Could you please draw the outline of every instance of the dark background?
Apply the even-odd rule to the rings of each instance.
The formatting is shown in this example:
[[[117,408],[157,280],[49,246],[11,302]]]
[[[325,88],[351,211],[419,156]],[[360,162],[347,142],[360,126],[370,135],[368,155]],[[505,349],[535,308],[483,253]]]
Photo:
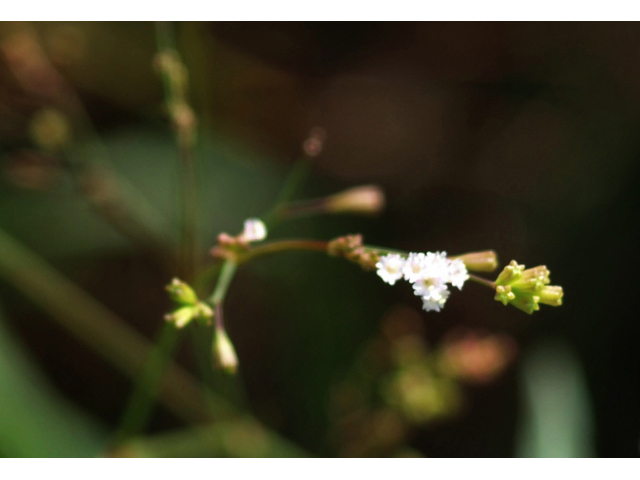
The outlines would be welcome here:
[[[311,198],[358,184],[378,183],[387,194],[387,209],[379,218],[325,217],[284,225],[276,237],[305,236],[327,239],[361,231],[367,243],[414,251],[446,250],[451,253],[495,249],[503,265],[513,258],[529,266],[548,265],[554,283],[563,286],[566,297],[562,308],[544,308],[530,316],[497,303],[477,284],[454,293],[442,313],[422,313],[425,339],[434,344],[454,325],[513,334],[521,352],[514,365],[489,386],[468,388],[469,408],[457,418],[418,429],[409,446],[427,456],[591,455],[637,457],[640,438],[640,357],[636,299],[639,225],[640,27],[636,23],[198,23],[177,25],[178,43],[191,76],[191,102],[200,118],[200,176],[205,244],[212,245],[219,231],[238,232],[244,219],[266,211],[310,128],[319,125],[328,132],[325,147],[302,194]],[[232,387],[229,396],[240,395],[261,420],[317,456],[337,454],[329,439],[328,401],[332,385],[342,380],[365,342],[376,334],[386,311],[400,304],[420,309],[410,291],[388,287],[352,265],[302,253],[266,259],[241,271],[231,289],[226,306],[229,332],[240,356],[244,394]],[[16,184],[15,168],[33,148],[26,133],[28,120],[41,103],[21,90],[4,62],[0,70],[0,161],[5,173],[0,190],[0,226],[55,265],[150,338],[168,307],[162,287],[169,279],[71,193],[64,180],[54,176],[50,184],[29,188]],[[77,92],[116,166],[168,216],[176,219],[178,196],[174,143],[162,110],[162,86],[153,69],[154,25],[143,23],[30,24],[63,77]],[[101,433],[115,427],[131,383],[52,323],[4,281],[0,291],[2,312],[10,328],[58,392],[99,423]],[[178,427],[181,423],[161,408],[153,419],[152,432]],[[24,24],[0,24],[3,41]],[[187,346],[178,357],[186,367],[194,363]]]

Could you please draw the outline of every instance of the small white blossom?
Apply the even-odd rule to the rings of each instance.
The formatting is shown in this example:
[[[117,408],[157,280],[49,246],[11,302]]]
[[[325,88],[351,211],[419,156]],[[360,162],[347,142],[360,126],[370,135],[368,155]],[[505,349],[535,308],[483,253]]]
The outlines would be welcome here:
[[[408,257],[404,266],[403,271],[404,279],[412,283],[418,280],[423,276],[423,272],[425,268],[426,264],[426,257],[424,253],[410,253]]]
[[[449,281],[451,284],[459,289],[462,289],[462,287],[465,282],[469,277],[466,266],[463,261],[459,259],[450,260],[448,272],[449,276]]]
[[[428,277],[437,279],[444,283],[449,282],[449,261],[446,256],[446,252],[427,252],[425,258],[424,270],[422,276],[424,277]]]
[[[428,297],[426,296],[422,297],[423,303],[423,309],[426,311],[434,311],[439,312],[444,305],[450,293],[446,288],[440,292],[437,298],[433,297]]]
[[[438,300],[442,297],[443,292],[448,291],[446,283],[442,279],[433,277],[423,277],[413,283],[414,294],[423,298]]]
[[[265,239],[267,235],[267,229],[264,223],[259,219],[254,218],[252,219],[247,219],[244,223],[244,229],[242,233],[239,238],[243,241],[249,243],[249,242],[260,241]]]
[[[382,279],[382,280],[391,285],[394,285],[397,280],[403,278],[403,270],[405,263],[405,259],[398,254],[389,254],[381,257],[379,262],[376,263],[377,273]]]

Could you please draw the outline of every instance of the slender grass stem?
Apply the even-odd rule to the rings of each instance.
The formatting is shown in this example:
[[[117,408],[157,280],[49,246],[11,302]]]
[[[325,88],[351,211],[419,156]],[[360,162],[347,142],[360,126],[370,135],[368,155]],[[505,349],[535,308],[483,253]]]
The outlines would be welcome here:
[[[158,56],[164,56],[159,63],[164,90],[165,102],[174,126],[179,152],[180,189],[181,193],[181,227],[179,260],[178,264],[181,277],[190,283],[195,278],[199,259],[198,222],[199,210],[194,152],[195,134],[195,118],[191,109],[186,100],[187,79],[186,70],[175,47],[175,40],[172,24],[159,21],[156,25],[156,33]],[[157,342],[142,370],[124,412],[118,432],[118,439],[135,434],[144,429],[148,423],[163,375],[181,339],[175,327],[164,325]]]
[[[307,180],[311,172],[312,158],[305,155],[295,163],[288,175],[277,199],[272,208],[262,217],[262,221],[264,222],[268,229],[273,229],[283,219],[281,215],[287,205],[295,196],[301,187]]]
[[[149,420],[152,413],[153,401],[157,396],[161,378],[171,362],[171,355],[179,340],[179,334],[173,324],[167,322],[163,327],[147,359],[120,421],[120,427],[116,434],[114,443],[118,444],[125,439],[142,430]]]

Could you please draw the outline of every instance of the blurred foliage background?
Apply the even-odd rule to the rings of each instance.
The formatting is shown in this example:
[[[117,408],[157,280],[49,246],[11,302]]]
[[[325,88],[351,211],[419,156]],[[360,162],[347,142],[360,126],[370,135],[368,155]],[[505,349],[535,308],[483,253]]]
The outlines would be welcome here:
[[[442,313],[424,313],[409,289],[389,288],[374,275],[340,260],[299,252],[262,259],[239,270],[225,302],[227,326],[241,362],[237,378],[198,368],[197,345],[210,342],[205,329],[186,336],[176,361],[247,415],[222,409],[211,424],[197,426],[159,403],[146,430],[123,444],[112,442],[133,385],[130,378],[52,318],[52,300],[21,290],[5,260],[0,281],[0,455],[10,456],[178,455],[453,456],[638,456],[640,438],[640,327],[634,306],[640,228],[638,174],[640,111],[640,27],[633,23],[182,23],[175,25],[177,44],[189,73],[191,103],[199,119],[197,155],[203,246],[212,247],[219,232],[238,233],[245,218],[263,214],[273,202],[311,127],[321,126],[328,135],[300,197],[320,197],[359,184],[378,184],[386,191],[387,207],[380,217],[328,216],[288,222],[273,232],[273,238],[306,237],[329,239],[348,233],[362,233],[367,243],[414,251],[445,250],[450,253],[496,249],[503,266],[513,258],[529,266],[546,264],[566,293],[563,307],[528,315],[493,301],[491,293],[473,283],[454,293]],[[175,273],[158,261],[156,238],[176,243],[179,224],[178,152],[163,105],[162,84],[153,63],[157,48],[153,23],[0,23],[0,228],[13,239],[0,243],[0,255],[31,267],[26,250],[52,265],[142,336],[154,340],[170,307],[164,287]],[[106,186],[117,175],[149,230],[116,229],[108,217],[122,214]],[[51,112],[62,112],[68,128],[47,130]],[[83,303],[72,295],[60,301],[57,317]],[[46,141],[71,135],[72,146],[61,153]],[[51,275],[41,282],[59,285]]]

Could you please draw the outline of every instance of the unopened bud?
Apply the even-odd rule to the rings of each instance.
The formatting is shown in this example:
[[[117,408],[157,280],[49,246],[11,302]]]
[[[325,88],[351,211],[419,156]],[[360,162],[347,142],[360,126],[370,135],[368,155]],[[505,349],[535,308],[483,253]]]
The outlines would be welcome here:
[[[545,304],[552,306],[558,306],[562,305],[563,291],[562,286],[544,286],[538,294],[539,298],[539,302]]]
[[[511,290],[511,286],[496,286],[496,295],[494,299],[501,302],[505,306],[511,301],[515,299],[515,294]]]
[[[510,303],[517,308],[529,314],[539,310],[539,297],[535,295],[517,295]]]
[[[498,264],[496,252],[492,250],[487,250],[489,251],[474,252],[448,258],[453,259],[459,259],[463,261],[467,269],[471,271],[482,272],[492,272],[497,268]]]
[[[514,259],[501,273],[496,281],[496,294],[494,298],[505,305],[510,304],[530,314],[538,310],[540,302],[554,307],[562,305],[563,291],[561,286],[549,286],[550,280],[550,273],[546,266],[539,266],[524,270],[524,265],[519,265]]]
[[[213,344],[213,356],[217,368],[221,369],[230,374],[235,374],[238,365],[238,361],[235,349],[224,328],[217,328],[215,332],[215,336]]]
[[[366,185],[348,189],[340,193],[330,196],[325,199],[327,211],[333,213],[356,213],[373,215],[379,213],[384,209],[385,203],[385,195],[381,188],[375,185]]]
[[[496,285],[508,285],[521,278],[523,272],[525,267],[524,265],[520,265],[514,260],[512,260],[509,265],[505,267],[496,280]]]
[[[194,308],[194,313],[196,318],[200,321],[205,324],[210,324],[211,320],[214,316],[214,311],[209,305],[204,302],[198,302]]]
[[[187,305],[193,305],[199,301],[195,292],[189,285],[175,277],[170,284],[166,286],[166,290],[167,290],[172,301],[180,304]]]
[[[176,310],[170,314],[165,315],[165,321],[172,323],[178,328],[182,328],[192,321],[195,318],[196,314],[195,308],[192,306],[185,306]]]

